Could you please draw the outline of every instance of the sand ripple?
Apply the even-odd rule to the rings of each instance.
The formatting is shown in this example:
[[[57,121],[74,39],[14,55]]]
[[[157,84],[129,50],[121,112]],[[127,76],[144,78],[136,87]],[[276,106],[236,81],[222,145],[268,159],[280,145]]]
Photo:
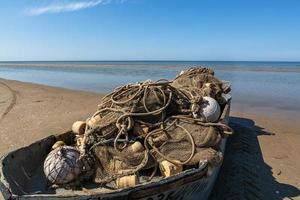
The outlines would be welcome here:
[[[0,116],[0,120],[12,109],[16,101],[16,96],[14,92],[9,86],[2,82],[0,82]]]

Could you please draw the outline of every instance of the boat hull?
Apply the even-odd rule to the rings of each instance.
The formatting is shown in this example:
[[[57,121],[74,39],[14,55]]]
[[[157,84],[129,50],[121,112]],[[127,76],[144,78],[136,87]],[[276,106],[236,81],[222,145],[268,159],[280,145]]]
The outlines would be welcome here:
[[[53,199],[57,200],[66,199],[76,199],[80,200],[87,199],[108,199],[112,200],[123,199],[141,199],[150,200],[183,199],[207,199],[209,196],[216,180],[220,167],[215,168],[207,176],[207,165],[205,164],[197,169],[187,170],[175,176],[162,179],[161,181],[142,184],[135,187],[117,190],[113,190],[102,192],[96,189],[91,189],[76,191],[61,189],[51,193],[47,189],[47,180],[43,172],[43,163],[53,144],[59,140],[63,140],[67,144],[71,144],[74,139],[71,130],[67,132],[59,135],[53,135],[22,148],[12,152],[1,158],[0,173],[0,188],[3,195],[7,199]],[[230,100],[223,109],[222,115],[220,119],[223,123],[228,124],[229,120],[230,104]],[[225,153],[226,137],[221,142],[221,151]]]

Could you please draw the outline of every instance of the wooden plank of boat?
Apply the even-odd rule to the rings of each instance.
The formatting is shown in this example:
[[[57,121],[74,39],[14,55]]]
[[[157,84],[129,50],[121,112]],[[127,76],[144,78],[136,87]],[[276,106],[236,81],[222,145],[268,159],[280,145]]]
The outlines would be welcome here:
[[[176,175],[157,181],[154,180],[148,183],[143,183],[131,188],[113,190],[108,188],[100,187],[93,185],[86,185],[87,189],[77,190],[67,190],[63,189],[51,190],[48,189],[47,180],[43,172],[43,163],[53,144],[59,140],[65,141],[66,144],[71,144],[74,140],[72,132],[70,131],[59,135],[53,135],[22,148],[12,152],[1,158],[0,173],[0,188],[3,194],[6,199],[75,199],[81,200],[86,199],[110,199],[114,200],[121,199],[144,199],[148,200],[177,199],[207,199],[212,189],[218,174],[220,167],[216,167],[208,177],[207,172],[207,163],[203,163],[199,168],[187,170]],[[229,120],[230,104],[230,99],[224,108],[220,119],[223,123],[228,124]],[[221,142],[221,150],[224,154],[225,151],[226,137]]]

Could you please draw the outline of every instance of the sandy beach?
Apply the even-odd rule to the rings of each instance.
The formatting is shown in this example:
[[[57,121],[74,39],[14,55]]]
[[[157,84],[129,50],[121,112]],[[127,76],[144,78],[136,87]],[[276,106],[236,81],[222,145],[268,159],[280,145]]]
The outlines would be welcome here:
[[[122,198],[116,189],[124,188],[128,199],[138,199],[140,194],[148,200],[184,199],[233,200],[265,200],[300,199],[300,11],[300,1],[258,1],[206,1],[96,0],[28,0],[24,1],[2,1],[0,8],[0,73],[0,159],[0,187],[7,199],[15,198],[15,194],[27,199],[31,196],[45,198],[66,197],[95,199]],[[63,141],[67,146],[51,152],[55,142],[61,146]],[[64,190],[65,184],[75,190]],[[114,191],[105,196],[103,190]],[[59,160],[55,153],[59,154],[63,160]],[[177,116],[185,113],[189,116]]]
[[[0,139],[1,143],[0,148],[0,154],[1,156],[20,147],[28,145],[37,140],[52,134],[60,133],[69,129],[74,121],[79,120],[84,120],[95,111],[102,95],[97,93],[77,91],[72,90],[16,81],[0,79]],[[235,106],[231,114],[231,124],[239,136],[235,136],[228,143],[227,148],[229,153],[233,151],[240,137],[246,134],[246,140],[252,141],[251,144],[253,149],[257,170],[255,170],[260,181],[261,191],[264,199],[299,199],[300,179],[300,162],[299,158],[300,148],[300,123],[295,120],[283,117],[271,109],[266,109],[255,106],[248,108],[241,104]],[[229,156],[225,155],[224,169],[220,175],[226,178],[227,175],[226,170],[230,169],[230,164],[226,159],[234,159]],[[215,190],[220,190],[220,184],[219,184]]]

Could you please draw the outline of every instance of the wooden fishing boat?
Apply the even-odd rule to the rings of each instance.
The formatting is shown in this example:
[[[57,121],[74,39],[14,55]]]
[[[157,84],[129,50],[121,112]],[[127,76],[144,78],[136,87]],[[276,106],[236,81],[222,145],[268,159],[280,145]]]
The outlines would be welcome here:
[[[191,169],[183,171],[177,175],[166,178],[155,179],[150,182],[142,183],[134,187],[123,189],[115,189],[100,187],[94,184],[86,185],[80,190],[68,190],[61,188],[54,190],[50,190],[47,184],[47,180],[43,172],[43,162],[50,151],[52,146],[56,141],[63,140],[67,144],[71,144],[74,140],[72,132],[70,131],[57,135],[53,135],[22,148],[12,152],[1,158],[0,171],[0,188],[4,197],[8,199],[76,199],[80,200],[85,199],[137,199],[157,200],[170,199],[207,199],[209,196],[213,187],[219,171],[219,167],[214,168],[209,176],[207,172],[208,168],[207,163],[203,162],[197,169]],[[230,103],[230,96],[226,104],[222,109],[222,114],[219,121],[227,125],[229,121]],[[224,154],[225,149],[226,138],[222,139],[221,149]]]

